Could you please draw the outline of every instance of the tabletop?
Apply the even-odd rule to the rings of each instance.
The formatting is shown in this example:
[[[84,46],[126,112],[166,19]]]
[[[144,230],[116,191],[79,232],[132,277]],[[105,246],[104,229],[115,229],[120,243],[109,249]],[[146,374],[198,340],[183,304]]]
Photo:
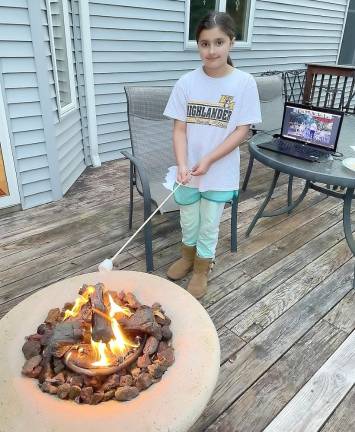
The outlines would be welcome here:
[[[355,173],[344,166],[342,160],[349,157],[355,157],[355,149],[350,148],[355,145],[355,115],[345,115],[344,118],[338,142],[337,151],[343,154],[342,158],[318,162],[313,162],[305,161],[264,149],[259,148],[257,144],[271,140],[270,134],[262,133],[257,134],[249,144],[249,152],[260,162],[278,171],[315,182],[319,182],[334,185],[355,188]]]

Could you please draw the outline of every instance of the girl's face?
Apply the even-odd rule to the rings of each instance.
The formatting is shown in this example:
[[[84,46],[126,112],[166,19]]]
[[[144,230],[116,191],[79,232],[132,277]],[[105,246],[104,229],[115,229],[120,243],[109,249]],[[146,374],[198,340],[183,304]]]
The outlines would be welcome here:
[[[235,39],[231,40],[227,34],[222,31],[219,27],[215,27],[211,29],[206,29],[201,32],[198,42],[198,47],[201,59],[203,62],[206,69],[212,71],[221,70],[227,67],[227,59],[231,48],[233,45]]]

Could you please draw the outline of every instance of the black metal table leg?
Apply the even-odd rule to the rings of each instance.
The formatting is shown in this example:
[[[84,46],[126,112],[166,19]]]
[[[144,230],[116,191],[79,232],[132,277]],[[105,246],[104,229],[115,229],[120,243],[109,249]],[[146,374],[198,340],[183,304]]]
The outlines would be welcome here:
[[[293,176],[290,175],[288,181],[288,197],[287,201],[288,207],[291,207],[292,203],[292,198],[293,180]],[[290,209],[288,212],[288,214],[290,214],[292,210]]]
[[[273,180],[268,194],[253,220],[248,229],[245,236],[248,236],[254,227],[258,219],[262,217],[270,217],[277,216],[282,214],[289,213],[301,203],[306,195],[310,187],[310,182],[306,181],[304,188],[297,199],[293,201],[288,201],[289,205],[270,211],[264,211],[267,205],[270,200],[276,184],[278,176],[280,173],[275,170],[274,178]]]
[[[242,187],[242,191],[244,192],[246,190],[249,180],[253,166],[254,160],[254,156],[250,154],[249,159],[248,167],[246,172]]]
[[[346,240],[351,251],[355,256],[355,242],[354,237],[352,232],[351,219],[351,206],[354,192],[354,188],[347,188],[344,200],[343,211],[343,227]],[[355,288],[355,266],[354,271],[353,288]]]
[[[280,173],[281,172],[275,170],[273,179],[271,183],[269,191],[265,199],[254,218],[253,219],[246,232],[246,237],[248,237],[253,229],[257,221],[261,216],[264,210],[269,202],[271,198],[277,183]]]

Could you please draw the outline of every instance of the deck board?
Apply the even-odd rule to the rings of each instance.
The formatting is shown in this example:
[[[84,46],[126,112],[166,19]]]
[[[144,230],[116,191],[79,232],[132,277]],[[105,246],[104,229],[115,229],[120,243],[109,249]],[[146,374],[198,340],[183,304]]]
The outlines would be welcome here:
[[[261,432],[281,414],[288,403],[295,398],[355,329],[355,293],[352,287],[353,259],[344,239],[341,202],[311,190],[302,203],[290,214],[259,220],[249,238],[245,237],[246,230],[265,196],[272,177],[271,170],[256,162],[247,192],[241,194],[238,211],[238,253],[230,253],[230,208],[226,208],[222,220],[214,270],[211,275],[208,294],[201,301],[218,329],[221,346],[221,370],[217,386],[206,410],[190,431]],[[87,169],[62,200],[24,211],[0,214],[0,317],[29,295],[54,282],[79,274],[94,271],[103,259],[112,256],[129,237],[127,214],[129,197],[127,185],[129,166],[125,160],[106,163],[99,169]],[[153,227],[154,273],[164,277],[167,268],[179,255],[180,235],[177,213],[154,217]],[[355,420],[354,409],[355,389],[347,389],[332,408],[335,412],[318,424],[315,430],[329,432],[354,430]],[[116,261],[116,268],[145,271],[144,238],[140,233]],[[287,177],[282,175],[269,208],[277,208],[286,204]],[[138,228],[143,219],[141,198],[135,193],[134,227]],[[303,181],[295,179],[293,193],[295,197],[302,191]],[[245,154],[242,163],[242,173],[247,165]],[[184,288],[188,282],[187,278],[178,283]]]

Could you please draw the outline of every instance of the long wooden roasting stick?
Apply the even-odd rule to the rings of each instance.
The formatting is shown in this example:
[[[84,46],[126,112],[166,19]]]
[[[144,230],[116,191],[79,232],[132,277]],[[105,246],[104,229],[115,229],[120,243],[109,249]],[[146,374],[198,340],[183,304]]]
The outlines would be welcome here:
[[[157,208],[150,216],[137,230],[116,253],[111,259],[106,259],[102,262],[99,265],[99,271],[110,271],[113,269],[113,265],[114,261],[116,258],[127,246],[136,236],[145,226],[152,218],[161,208],[175,192],[182,184],[183,183],[178,183],[177,185],[172,191],[163,201]]]

